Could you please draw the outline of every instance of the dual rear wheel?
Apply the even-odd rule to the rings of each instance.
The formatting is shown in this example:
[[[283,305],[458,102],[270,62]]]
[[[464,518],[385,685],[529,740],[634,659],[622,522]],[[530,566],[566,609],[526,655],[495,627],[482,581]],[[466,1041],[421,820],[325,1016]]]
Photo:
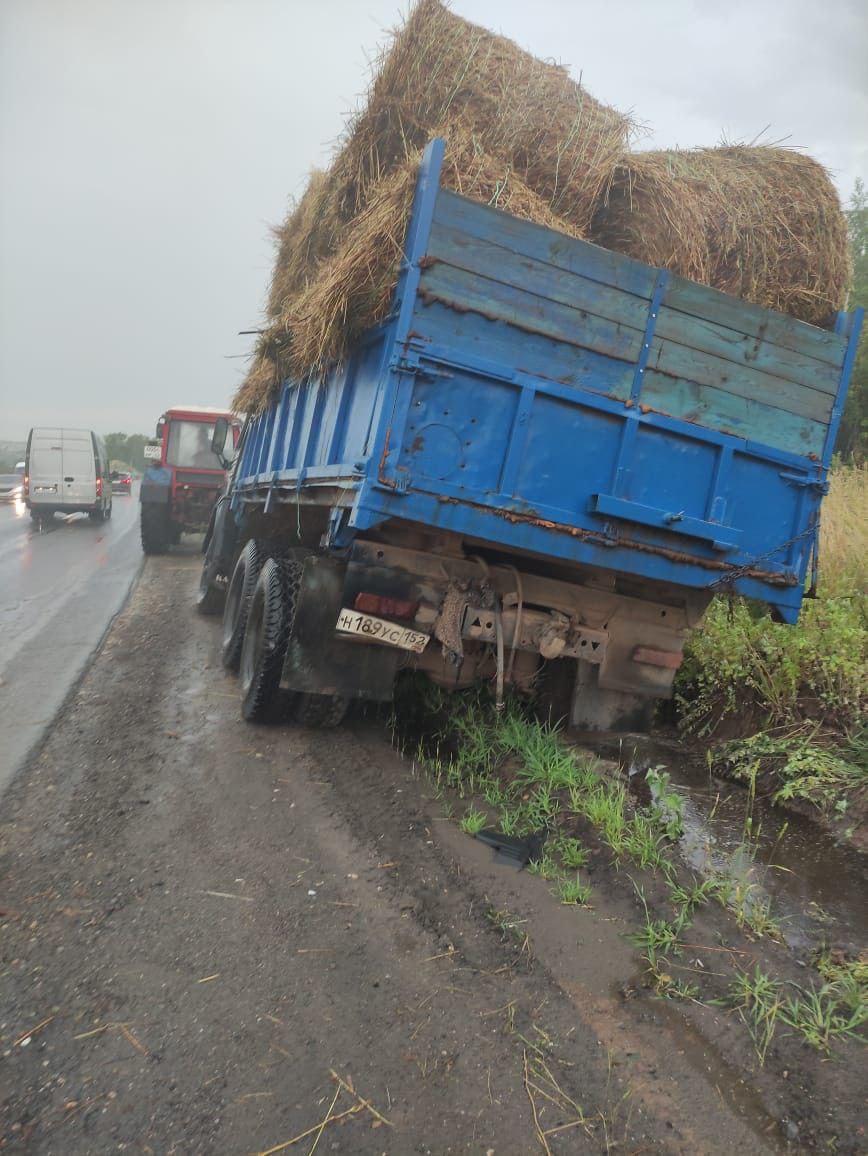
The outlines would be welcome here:
[[[305,726],[325,728],[335,727],[343,720],[348,704],[344,697],[284,691],[280,686],[284,662],[295,621],[303,569],[304,552],[273,549],[260,540],[249,540],[239,557],[227,592],[223,623],[223,662],[228,668],[239,670],[243,717],[250,722],[269,722],[288,717]]]

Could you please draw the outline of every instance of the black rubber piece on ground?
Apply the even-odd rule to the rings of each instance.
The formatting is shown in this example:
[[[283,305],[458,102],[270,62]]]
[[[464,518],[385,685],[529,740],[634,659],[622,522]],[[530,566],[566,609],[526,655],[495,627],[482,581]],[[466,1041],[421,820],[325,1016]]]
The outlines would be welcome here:
[[[143,505],[141,511],[141,540],[144,553],[148,555],[157,555],[164,554],[168,551],[170,543],[170,530],[167,513],[161,505]]]
[[[524,838],[506,835],[494,829],[486,828],[476,833],[476,839],[495,848],[495,861],[520,869],[530,863],[537,861],[541,856],[543,846],[548,833],[544,828]]]
[[[227,591],[223,615],[222,663],[228,669],[238,670],[249,610],[261,569],[267,557],[267,553],[262,543],[256,539],[249,539],[237,560]]]
[[[301,566],[282,558],[269,558],[264,562],[251,600],[240,660],[240,678],[242,697],[242,716],[250,722],[272,722],[285,714],[287,703],[279,688],[283,664],[295,614],[296,598]]]

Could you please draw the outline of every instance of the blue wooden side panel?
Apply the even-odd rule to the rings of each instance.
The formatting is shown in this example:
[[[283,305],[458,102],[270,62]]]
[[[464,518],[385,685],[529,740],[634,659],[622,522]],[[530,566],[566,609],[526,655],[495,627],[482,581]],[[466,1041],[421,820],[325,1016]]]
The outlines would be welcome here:
[[[800,454],[821,453],[839,384],[844,339],[744,304],[699,284],[668,276],[659,302],[653,302],[656,271],[620,255],[505,215],[441,190],[437,200],[419,287],[418,330],[434,343],[466,342],[478,356],[489,356],[534,374],[624,399],[632,396],[649,409],[739,437],[751,436],[778,449]],[[505,326],[525,334],[518,363],[514,338],[502,333]],[[455,315],[470,315],[471,321],[457,330]]]
[[[315,482],[318,478],[330,482],[340,476],[360,475],[371,453],[374,434],[382,414],[386,375],[383,364],[389,332],[384,330],[361,344],[346,363],[334,367],[322,375],[312,375],[300,382],[286,381],[275,404],[251,422],[237,475],[239,488],[272,485],[279,482]]]

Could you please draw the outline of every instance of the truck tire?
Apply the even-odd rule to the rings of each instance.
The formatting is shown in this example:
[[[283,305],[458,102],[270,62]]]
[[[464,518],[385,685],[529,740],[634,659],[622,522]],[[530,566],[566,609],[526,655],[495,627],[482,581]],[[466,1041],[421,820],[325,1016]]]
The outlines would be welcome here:
[[[226,594],[223,619],[222,662],[227,669],[238,670],[249,610],[261,569],[268,556],[267,549],[261,541],[251,538],[246,544],[237,561]]]
[[[347,699],[338,695],[323,695],[311,693],[299,693],[295,698],[292,707],[292,715],[295,721],[301,725],[313,728],[328,729],[336,727],[343,721],[349,704]]]
[[[294,618],[300,566],[284,559],[270,558],[264,562],[250,603],[240,660],[240,681],[242,696],[242,715],[246,721],[255,722],[276,721],[287,700],[281,695],[280,684],[283,664]]]
[[[88,511],[88,517],[91,522],[96,523],[103,523],[106,519],[106,512],[102,509],[97,509]]]
[[[167,553],[169,546],[169,529],[167,513],[160,505],[143,505],[141,511],[141,538],[143,550],[146,555],[159,555]]]

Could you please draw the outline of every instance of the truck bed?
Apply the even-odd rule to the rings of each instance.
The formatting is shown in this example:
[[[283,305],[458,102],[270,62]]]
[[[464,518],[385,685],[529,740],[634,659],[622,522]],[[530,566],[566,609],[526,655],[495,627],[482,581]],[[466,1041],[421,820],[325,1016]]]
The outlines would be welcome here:
[[[796,621],[817,527],[819,507],[858,339],[862,311],[839,314],[834,330],[819,329],[453,194],[438,185],[444,143],[434,140],[424,156],[405,245],[406,257],[389,319],[359,342],[344,364],[284,384],[278,401],[252,422],[237,471],[234,502],[317,502],[332,508],[329,535],[335,545],[395,519],[455,533],[480,546],[692,588],[723,586],[770,603],[784,621]]]

